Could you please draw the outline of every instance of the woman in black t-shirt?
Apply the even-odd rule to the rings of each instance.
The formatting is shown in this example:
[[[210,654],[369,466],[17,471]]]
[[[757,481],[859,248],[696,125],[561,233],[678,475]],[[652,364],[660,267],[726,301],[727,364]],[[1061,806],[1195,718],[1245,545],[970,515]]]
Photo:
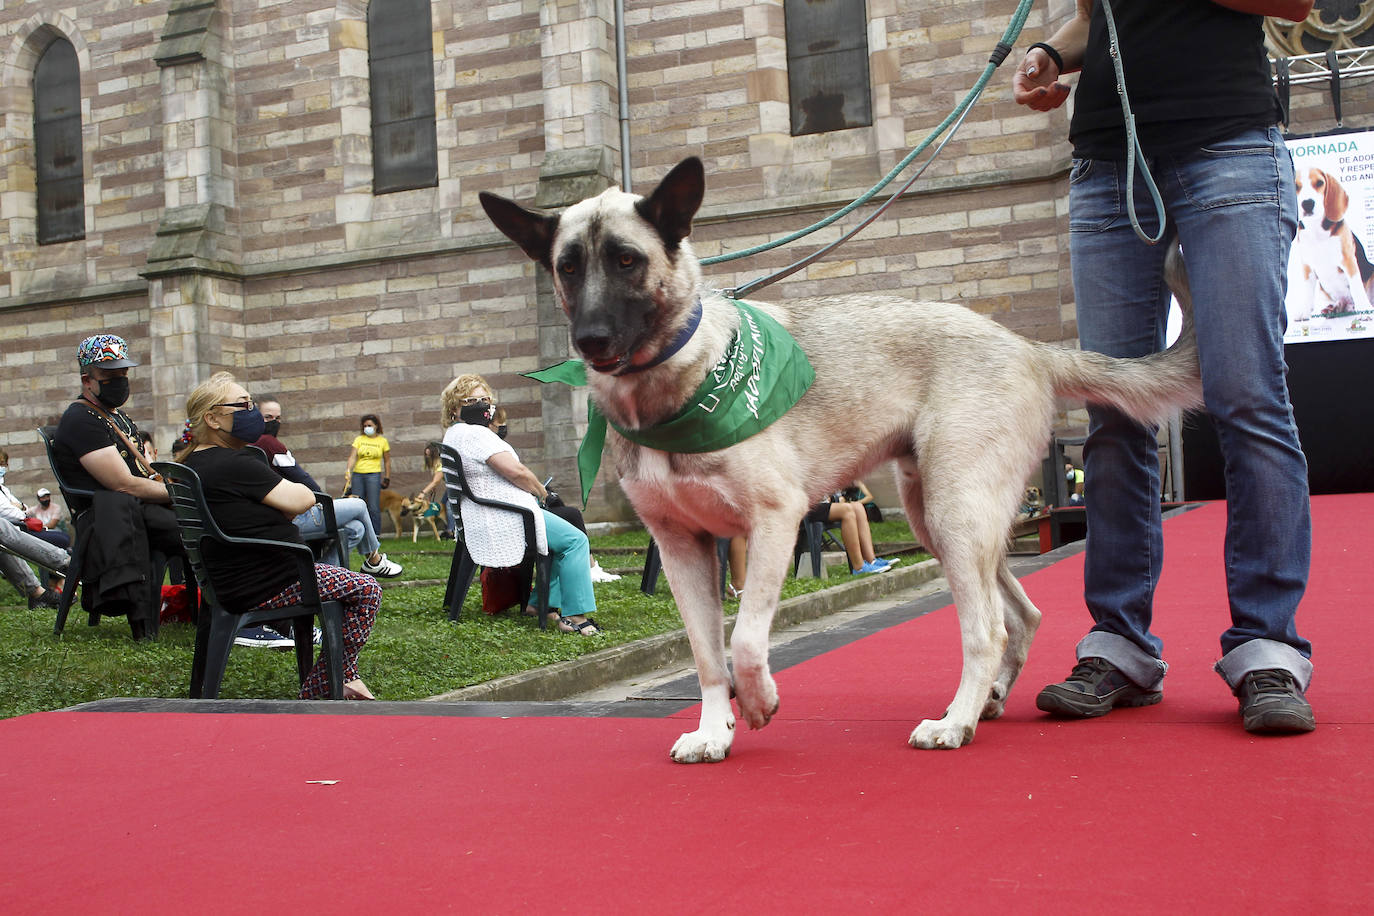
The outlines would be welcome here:
[[[315,496],[306,486],[283,479],[256,454],[243,448],[263,434],[263,418],[246,390],[228,373],[221,371],[196,388],[187,399],[188,428],[176,457],[199,475],[208,506],[220,528],[228,535],[300,542],[293,518],[315,505]],[[204,560],[216,594],[227,610],[235,612],[282,607],[298,603],[302,596],[296,562],[280,548],[239,547],[215,550],[207,543]],[[346,699],[375,699],[358,675],[357,658],[372,629],[380,605],[381,589],[372,577],[335,566],[315,564],[321,600],[339,600],[344,608],[343,638],[344,692]],[[323,653],[300,689],[302,700],[327,697],[326,663]]]

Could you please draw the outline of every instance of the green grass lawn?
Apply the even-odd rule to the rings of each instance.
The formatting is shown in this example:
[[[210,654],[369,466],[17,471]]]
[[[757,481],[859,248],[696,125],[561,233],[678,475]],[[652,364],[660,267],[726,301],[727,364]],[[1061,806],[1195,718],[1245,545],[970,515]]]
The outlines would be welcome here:
[[[461,621],[450,623],[442,606],[444,585],[387,587],[375,629],[360,658],[360,674],[380,699],[414,700],[680,628],[680,620],[664,579],[652,599],[639,591],[639,573],[596,586],[601,635],[590,637],[539,629],[534,620],[511,611],[495,617],[481,613],[475,579]],[[51,634],[56,612],[46,609],[30,611],[9,584],[0,582],[0,718],[58,708],[108,697],[187,697],[195,630],[191,624],[165,624],[156,643],[133,643],[124,618],[108,618],[92,629],[77,607],[70,615],[62,639]],[[298,690],[292,652],[235,647],[220,691],[223,698],[293,698]],[[383,550],[406,567],[402,580],[447,579],[452,544],[430,538],[413,545],[407,540],[384,539]],[[593,538],[593,551],[605,568],[642,567],[647,536],[643,531]],[[788,579],[782,597],[787,598],[850,580],[844,567],[830,567],[828,580]],[[875,542],[910,544],[911,534],[904,522],[894,521],[874,525]]]

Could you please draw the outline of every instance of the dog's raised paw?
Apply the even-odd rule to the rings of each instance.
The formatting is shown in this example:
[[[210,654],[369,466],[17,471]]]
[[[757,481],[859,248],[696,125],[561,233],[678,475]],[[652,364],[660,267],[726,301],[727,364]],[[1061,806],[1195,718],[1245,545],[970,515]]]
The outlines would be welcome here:
[[[740,713],[740,717],[753,729],[759,729],[767,725],[779,709],[780,701],[775,681],[768,672],[764,671],[752,677],[737,672],[735,681],[736,693],[735,697]]]
[[[708,763],[721,762],[729,755],[733,733],[729,732],[724,739],[699,731],[682,734],[675,743],[670,753],[671,759],[678,763]]]
[[[971,725],[963,726],[942,720],[923,720],[910,735],[908,743],[911,747],[923,749],[934,749],[941,750],[958,748],[972,741],[975,728]]]

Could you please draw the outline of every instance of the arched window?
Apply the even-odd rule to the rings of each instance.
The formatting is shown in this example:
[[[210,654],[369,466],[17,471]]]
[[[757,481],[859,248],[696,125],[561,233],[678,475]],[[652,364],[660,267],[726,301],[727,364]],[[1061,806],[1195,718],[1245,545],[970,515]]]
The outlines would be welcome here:
[[[34,131],[36,160],[37,240],[41,245],[85,238],[79,63],[73,46],[65,38],[55,38],[39,57],[34,74]]]
[[[437,150],[434,102],[435,95],[430,0],[372,0],[368,7],[368,28],[374,181],[372,191],[376,194],[438,185]]]
[[[868,21],[865,0],[784,0],[784,10],[792,133],[796,136],[871,125],[872,121],[867,35]]]

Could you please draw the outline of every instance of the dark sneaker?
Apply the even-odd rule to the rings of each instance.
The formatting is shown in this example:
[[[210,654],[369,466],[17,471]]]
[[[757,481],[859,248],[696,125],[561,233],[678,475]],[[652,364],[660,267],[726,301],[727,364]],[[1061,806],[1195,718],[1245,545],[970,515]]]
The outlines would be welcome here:
[[[1081,718],[1103,716],[1117,706],[1134,707],[1154,705],[1162,700],[1162,691],[1141,688],[1128,679],[1119,669],[1102,658],[1090,657],[1080,660],[1064,683],[1047,685],[1037,696],[1036,705],[1039,710],[1062,716]]]
[[[46,608],[55,609],[59,607],[61,595],[51,588],[44,590],[39,596],[29,596],[28,601],[28,609]]]
[[[1267,669],[1248,672],[1234,691],[1239,700],[1244,729],[1251,733],[1271,734],[1312,732],[1315,728],[1315,718],[1310,705],[1290,672],[1282,669]]]

